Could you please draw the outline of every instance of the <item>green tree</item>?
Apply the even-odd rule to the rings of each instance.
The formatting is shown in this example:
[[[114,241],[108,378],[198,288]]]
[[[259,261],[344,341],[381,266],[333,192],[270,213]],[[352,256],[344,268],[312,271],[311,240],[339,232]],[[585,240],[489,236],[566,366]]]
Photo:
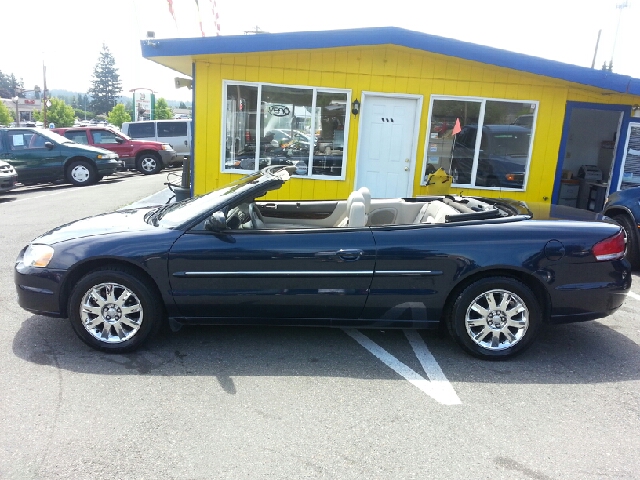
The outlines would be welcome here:
[[[10,124],[13,120],[13,116],[10,111],[4,104],[5,103],[0,102],[0,125],[6,125]]]
[[[14,74],[4,74],[0,70],[0,98],[11,98],[15,96],[19,97],[24,98],[24,94],[22,92],[24,89],[24,84],[23,79],[17,80]]]
[[[68,127],[73,126],[75,119],[75,113],[72,107],[68,106],[64,101],[56,98],[51,98],[51,107],[47,107],[47,122],[54,123],[56,127]],[[44,116],[42,111],[34,112],[33,114],[37,121],[43,121]]]
[[[103,44],[99,59],[94,69],[92,82],[92,86],[88,92],[92,97],[90,105],[92,111],[98,114],[104,114],[110,111],[115,104],[118,95],[122,90],[120,78],[118,70],[115,66],[115,61],[107,46]]]
[[[173,119],[173,111],[168,105],[167,101],[163,98],[159,98],[156,103],[155,110],[155,119],[161,120],[164,119]]]
[[[131,121],[131,117],[123,104],[118,104],[108,113],[108,120],[112,125],[116,125],[119,128],[121,128],[123,123]]]

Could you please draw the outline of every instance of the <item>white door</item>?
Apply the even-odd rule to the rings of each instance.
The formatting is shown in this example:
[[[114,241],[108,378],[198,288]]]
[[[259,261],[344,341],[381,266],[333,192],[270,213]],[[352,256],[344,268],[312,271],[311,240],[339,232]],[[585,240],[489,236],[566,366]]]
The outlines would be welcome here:
[[[359,151],[357,155],[356,188],[368,187],[373,198],[389,198],[411,196],[414,169],[415,139],[418,103],[418,99],[383,96],[367,95],[363,100]]]

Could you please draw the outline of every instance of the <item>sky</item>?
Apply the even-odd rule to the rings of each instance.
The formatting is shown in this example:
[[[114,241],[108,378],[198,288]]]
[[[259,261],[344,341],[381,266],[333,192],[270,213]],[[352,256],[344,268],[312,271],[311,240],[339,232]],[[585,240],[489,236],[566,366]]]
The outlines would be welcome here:
[[[221,35],[240,35],[257,27],[266,32],[310,31],[388,26],[399,27],[587,67],[591,67],[599,29],[602,33],[595,64],[597,69],[613,58],[613,72],[640,78],[640,57],[638,46],[640,34],[640,0],[412,0],[396,0],[385,2],[346,0],[283,1],[279,0],[215,0]],[[182,74],[142,58],[140,40],[145,38],[147,31],[154,31],[156,38],[201,37],[199,18],[207,36],[214,36],[212,0],[199,0],[200,16],[194,0],[173,0],[175,19],[170,14],[167,0],[0,0],[3,46],[0,58],[0,71],[22,78],[27,89],[43,85],[43,63],[46,67],[47,88],[86,92],[91,86],[92,74],[104,43],[109,48],[121,78],[124,96],[133,88],[148,88],[167,100],[191,100],[191,92],[184,88],[175,90],[173,78]]]

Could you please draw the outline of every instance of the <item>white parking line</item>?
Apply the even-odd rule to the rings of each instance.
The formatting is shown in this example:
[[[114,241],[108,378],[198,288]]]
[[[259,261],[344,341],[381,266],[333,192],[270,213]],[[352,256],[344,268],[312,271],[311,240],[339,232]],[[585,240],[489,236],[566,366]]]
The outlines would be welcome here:
[[[413,330],[403,330],[406,336],[432,385],[437,388],[440,398],[446,399],[446,401],[440,402],[449,405],[456,404],[460,404],[461,402],[455,391],[432,354],[429,350],[423,339],[417,331]]]
[[[627,295],[632,298],[636,300],[640,300],[640,295],[636,294],[632,292],[628,292]]]
[[[342,329],[351,337],[390,368],[428,395],[438,402],[445,405],[450,405],[461,404],[460,400],[446,378],[435,360],[421,339],[422,346],[414,347],[414,342],[417,346],[420,343],[408,337],[419,359],[429,378],[433,375],[433,381],[427,380],[360,332],[354,329]]]

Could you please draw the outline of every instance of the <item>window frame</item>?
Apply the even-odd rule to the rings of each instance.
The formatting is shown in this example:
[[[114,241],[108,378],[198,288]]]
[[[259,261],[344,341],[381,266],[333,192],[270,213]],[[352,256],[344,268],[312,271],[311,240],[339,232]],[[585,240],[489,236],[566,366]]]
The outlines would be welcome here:
[[[257,87],[256,138],[256,150],[255,165],[259,165],[260,152],[259,135],[263,120],[261,113],[262,93],[262,87],[266,86],[312,90],[311,121],[311,139],[315,138],[316,124],[315,112],[317,105],[317,93],[331,93],[346,94],[346,104],[344,128],[345,138],[343,146],[341,176],[312,174],[313,166],[314,149],[311,145],[308,161],[308,174],[303,176],[299,175],[292,175],[290,179],[304,179],[323,180],[344,181],[346,177],[348,150],[348,138],[350,126],[352,90],[317,86],[273,83],[267,82],[249,82],[224,79],[223,83],[221,109],[220,172],[226,174],[234,173],[241,174],[247,174],[260,171],[256,169],[252,170],[235,168],[226,168],[226,147],[227,137],[226,133],[227,117],[226,103],[227,99],[227,90],[230,85],[239,85]]]
[[[483,190],[502,191],[512,191],[517,192],[526,191],[529,177],[529,172],[531,164],[536,127],[540,103],[538,100],[515,99],[509,99],[490,97],[464,96],[438,95],[431,95],[428,113],[427,126],[425,134],[425,140],[422,172],[420,182],[420,186],[426,186],[426,169],[428,165],[429,148],[429,144],[432,120],[432,115],[434,101],[440,100],[480,102],[480,108],[477,130],[480,134],[476,136],[473,164],[471,172],[471,184],[451,184],[451,186]],[[480,145],[483,137],[482,132],[484,124],[486,101],[535,105],[535,110],[533,114],[533,120],[531,128],[531,135],[527,161],[522,188],[475,186],[480,150]]]

